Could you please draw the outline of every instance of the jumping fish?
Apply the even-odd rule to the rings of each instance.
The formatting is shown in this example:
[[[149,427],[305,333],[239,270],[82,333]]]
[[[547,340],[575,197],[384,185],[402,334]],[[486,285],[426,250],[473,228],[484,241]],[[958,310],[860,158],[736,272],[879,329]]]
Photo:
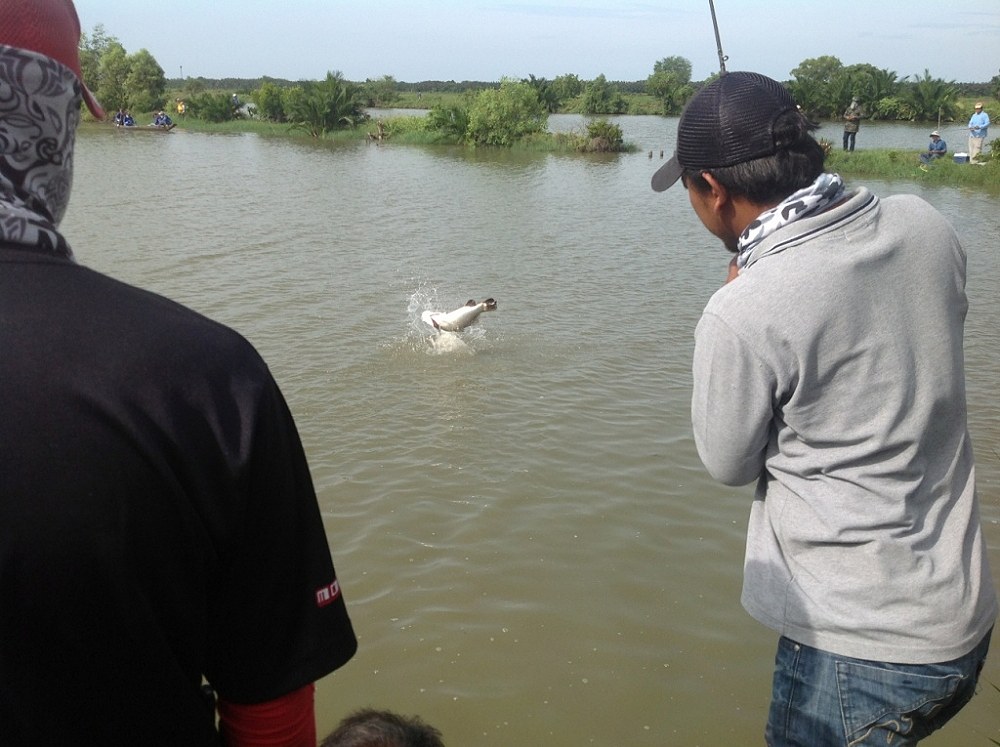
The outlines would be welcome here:
[[[422,316],[423,319],[437,329],[452,332],[460,331],[475,322],[481,313],[485,311],[493,311],[497,309],[497,303],[492,297],[478,303],[474,300],[470,299],[465,305],[447,313],[426,311]]]

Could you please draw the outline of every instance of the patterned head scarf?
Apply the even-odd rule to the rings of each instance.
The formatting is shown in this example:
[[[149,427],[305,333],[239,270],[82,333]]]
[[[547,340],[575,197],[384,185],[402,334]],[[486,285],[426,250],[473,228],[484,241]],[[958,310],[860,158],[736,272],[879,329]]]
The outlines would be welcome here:
[[[0,44],[0,241],[72,259],[72,251],[57,227],[67,208],[72,184],[74,140],[80,117],[81,85],[74,71],[51,58],[28,50]]]

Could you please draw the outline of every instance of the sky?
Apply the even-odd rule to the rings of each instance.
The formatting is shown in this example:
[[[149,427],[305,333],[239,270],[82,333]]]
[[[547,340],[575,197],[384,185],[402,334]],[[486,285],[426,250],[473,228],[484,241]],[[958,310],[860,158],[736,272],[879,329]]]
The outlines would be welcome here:
[[[678,55],[692,62],[692,80],[703,80],[720,68],[709,0],[442,0],[410,2],[395,0],[75,0],[83,31],[89,34],[99,23],[131,53],[147,48],[169,77],[320,79],[333,70],[356,82],[388,75],[402,82],[547,78],[574,73],[586,82],[602,74],[610,81],[646,80],[658,60]],[[753,70],[784,81],[802,60],[832,54],[845,65],[868,63],[913,78],[929,70],[932,77],[957,82],[986,82],[1000,72],[1000,2],[996,0],[941,4],[927,0],[714,0],[727,70]]]

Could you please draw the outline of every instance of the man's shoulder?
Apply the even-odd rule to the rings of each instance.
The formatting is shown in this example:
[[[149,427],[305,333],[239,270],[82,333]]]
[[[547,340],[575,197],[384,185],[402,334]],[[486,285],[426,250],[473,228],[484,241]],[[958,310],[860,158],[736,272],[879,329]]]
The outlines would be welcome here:
[[[899,193],[880,198],[880,208],[884,211],[898,212],[903,211],[911,211],[921,216],[925,216],[930,220],[945,220],[944,216],[934,206],[921,196],[910,193]]]
[[[89,313],[106,328],[116,329],[122,335],[132,340],[138,340],[147,353],[157,350],[173,351],[173,357],[190,359],[199,356],[207,361],[227,361],[231,364],[242,358],[245,365],[258,365],[259,356],[256,350],[243,335],[228,325],[213,319],[201,312],[157,292],[131,284],[82,266],[75,302],[89,309]]]

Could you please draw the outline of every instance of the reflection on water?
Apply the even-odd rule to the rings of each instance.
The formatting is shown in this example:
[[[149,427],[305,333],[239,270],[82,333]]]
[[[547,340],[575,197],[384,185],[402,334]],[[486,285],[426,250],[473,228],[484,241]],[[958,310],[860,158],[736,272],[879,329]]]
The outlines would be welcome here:
[[[333,145],[241,135],[128,135],[86,128],[78,144],[74,198],[64,228],[81,262],[168,295],[238,328],[263,352],[287,395],[306,444],[331,543],[361,642],[358,657],[319,687],[320,729],[328,729],[350,709],[371,704],[424,715],[454,745],[708,745],[761,743],[775,637],[748,618],[738,603],[745,525],[752,489],[719,487],[701,469],[689,431],[691,335],[703,305],[725,276],[728,256],[695,220],[682,189],[656,195],[648,186],[661,149],[671,152],[676,120],[653,117],[618,117],[639,154],[590,157],[371,145]],[[968,370],[971,418],[990,553],[1000,570],[1000,410],[994,390],[1000,361],[1000,261],[995,250],[1000,217],[995,199],[958,190],[875,182],[878,194],[916,190],[950,216],[969,251]],[[419,312],[491,295],[500,303],[450,350],[436,348]],[[943,740],[929,745],[981,743],[996,732],[997,695],[984,691]],[[859,148],[883,135],[924,147],[925,133],[881,126],[861,129]],[[582,120],[559,116],[552,127],[579,127]],[[988,665],[987,678],[1000,683],[997,656]]]

